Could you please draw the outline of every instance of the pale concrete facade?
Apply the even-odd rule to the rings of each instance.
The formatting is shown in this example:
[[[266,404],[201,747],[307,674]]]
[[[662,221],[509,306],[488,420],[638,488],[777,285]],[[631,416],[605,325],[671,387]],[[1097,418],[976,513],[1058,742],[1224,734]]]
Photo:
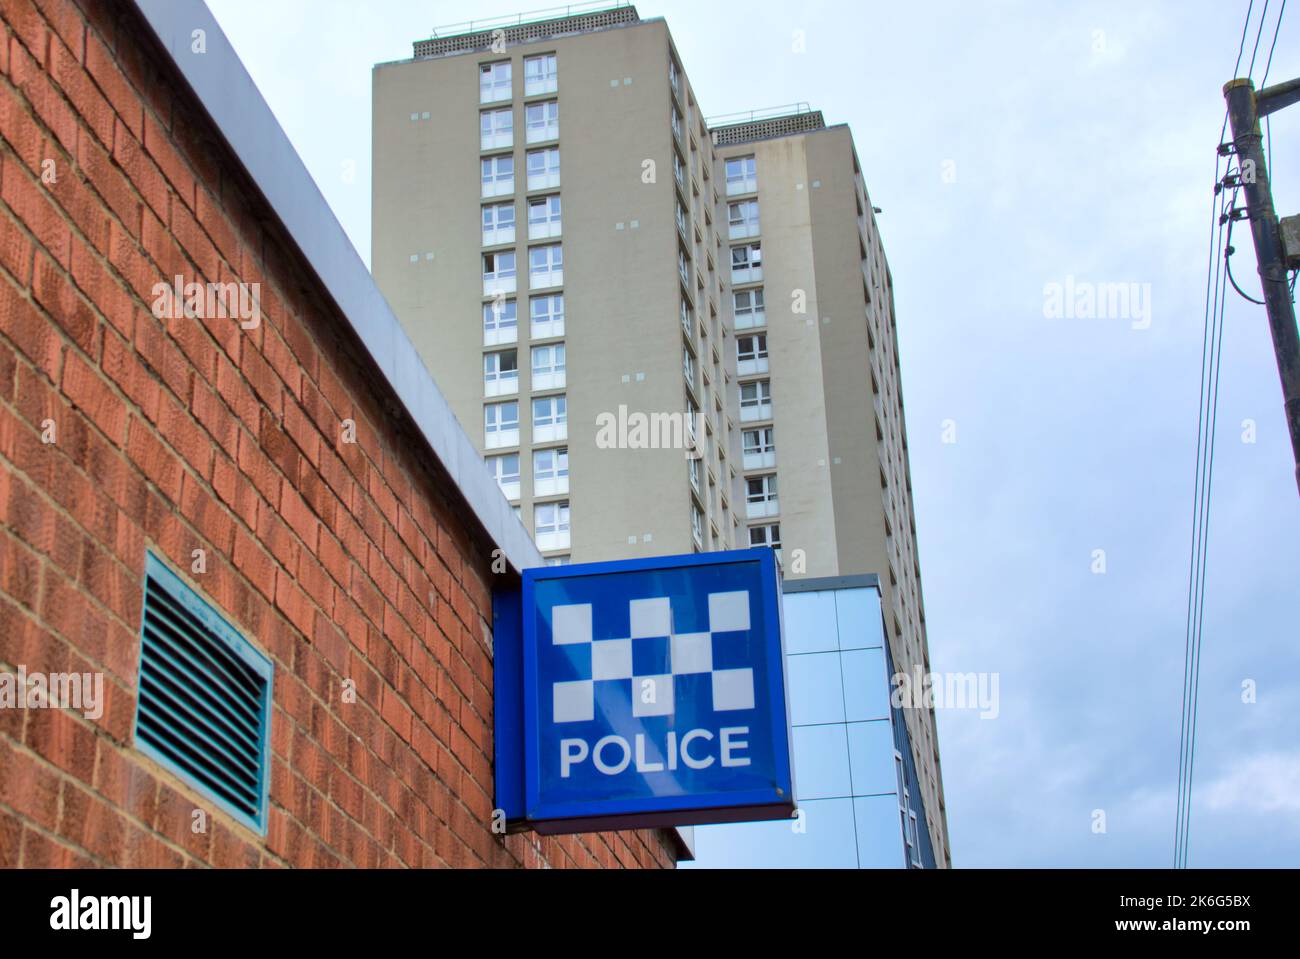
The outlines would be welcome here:
[[[750,326],[741,309],[732,310],[738,344],[744,350],[750,337],[765,336],[767,367],[740,369],[741,397],[749,384],[770,383],[771,417],[747,421],[742,399],[743,446],[752,449],[752,432],[770,427],[775,457],[741,456],[746,484],[777,476],[780,535],[786,575],[795,578],[875,573],[879,578],[893,662],[910,675],[914,663],[930,672],[902,400],[891,276],[848,127],[825,127],[820,112],[811,111],[713,127],[727,206],[757,202],[757,231],[750,220],[732,245],[760,243],[765,311],[763,321]],[[906,716],[937,859],[947,863],[946,819],[933,710],[906,709]],[[734,295],[761,285],[735,283]],[[749,520],[750,529],[762,530],[764,520]],[[755,532],[756,543],[770,538]]]
[[[547,557],[599,560],[733,547],[739,540],[739,437],[734,420],[734,344],[726,333],[717,263],[724,249],[716,233],[718,204],[712,147],[686,77],[677,70],[677,90],[670,83],[671,44],[664,21],[650,21],[503,45],[377,66],[374,75],[374,275],[466,429],[488,457],[519,455],[521,519],[532,530],[537,504],[570,503],[571,540],[539,538]],[[699,492],[694,491],[685,448],[642,449],[634,428],[616,448],[606,448],[601,417],[672,416],[682,423],[691,404],[701,411]],[[504,310],[516,312],[516,342],[486,344],[483,311],[495,302],[482,282],[483,257],[498,253],[514,254],[515,290],[505,294]],[[538,496],[532,474],[537,451],[568,450],[568,491]],[[517,393],[487,397],[483,357],[514,349],[518,371]],[[489,449],[485,429],[486,406],[518,401],[519,441]],[[530,400],[562,397],[567,405],[567,435],[541,439],[533,428]],[[565,384],[540,388],[532,381],[532,350],[539,345],[565,347]],[[529,319],[533,299],[563,296],[563,334],[533,337]],[[532,288],[528,266],[533,251],[557,246],[563,251],[563,282]],[[557,235],[529,240],[529,200],[559,197],[561,222]],[[514,238],[485,245],[481,211],[496,204],[514,206]],[[512,191],[483,197],[481,160],[511,157],[515,180]],[[509,109],[514,127],[511,145],[482,147],[481,113]],[[509,63],[509,98],[480,103],[481,66]],[[528,142],[528,108],[552,103],[558,106],[558,136]],[[554,91],[527,95],[525,59],[555,57]],[[551,149],[559,152],[559,178],[529,189],[528,154]],[[679,273],[678,249],[688,253],[686,284]],[[700,510],[699,541],[693,534],[692,509]],[[682,183],[674,178],[674,151],[682,162]],[[683,348],[693,356],[689,387]],[[680,203],[685,229],[675,223]]]
[[[519,485],[503,484],[549,561],[593,561],[770,544],[779,549],[788,579],[876,573],[881,582],[894,660],[900,670],[929,666],[914,535],[890,278],[847,126],[824,128],[817,113],[708,128],[663,20],[640,20],[628,7],[417,42],[415,58],[374,68],[373,269],[376,280],[457,416],[496,472],[517,456]],[[658,417],[698,408],[698,464],[682,448],[638,449],[635,429],[611,449],[601,429],[621,408]],[[948,863],[947,833],[932,712],[906,711],[936,859]],[[564,435],[533,429],[533,400],[550,410],[562,395],[568,411]],[[532,327],[531,301],[563,295],[563,329]],[[533,252],[559,246],[564,274],[529,282]],[[499,269],[498,253],[514,254],[514,291],[485,287],[485,263]],[[558,148],[559,177],[529,181],[529,153]],[[516,401],[519,433],[487,432],[489,410]],[[557,384],[549,350],[535,380],[533,350],[564,345],[564,383]],[[486,207],[510,206],[515,235],[497,229],[483,230]],[[754,183],[727,184],[727,161],[753,157]],[[729,206],[756,202],[758,222],[729,226]],[[733,248],[758,243],[762,274],[749,259],[733,270]],[[567,486],[534,468],[554,466],[558,449],[567,451]],[[560,503],[567,507],[568,540],[550,527]],[[530,240],[530,202],[549,215]],[[515,181],[507,184],[498,157],[510,157]],[[766,430],[746,457],[742,436]],[[558,197],[560,226],[553,228],[551,197]],[[761,289],[766,313],[751,309]]]

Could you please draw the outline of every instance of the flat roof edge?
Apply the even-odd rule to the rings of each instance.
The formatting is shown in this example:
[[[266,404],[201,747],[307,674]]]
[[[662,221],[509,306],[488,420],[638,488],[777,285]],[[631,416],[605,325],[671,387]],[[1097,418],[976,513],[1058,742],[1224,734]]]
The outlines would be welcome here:
[[[411,45],[414,59],[435,58],[457,53],[495,49],[497,44],[506,45],[599,31],[607,27],[635,24],[641,19],[636,8],[629,0],[611,0],[605,4],[597,3],[590,9],[557,8],[551,12],[566,9],[566,14],[525,21],[521,17],[515,22],[485,22],[478,28],[474,28],[475,21],[456,25],[470,28],[461,31],[414,41]]]
[[[879,576],[873,573],[827,577],[810,578],[794,580],[784,580],[782,584],[782,593],[792,593],[857,588],[879,587]]]
[[[520,40],[507,44],[508,47],[518,47],[533,44],[543,44],[550,39],[565,39],[573,36],[599,34],[651,25],[666,25],[666,18],[659,16],[653,16],[623,23],[618,23],[589,30],[547,37],[542,37]],[[464,56],[485,54],[485,49],[466,49],[437,54],[431,54],[377,62],[372,67],[372,73],[382,68],[405,66],[412,64],[444,61]]]

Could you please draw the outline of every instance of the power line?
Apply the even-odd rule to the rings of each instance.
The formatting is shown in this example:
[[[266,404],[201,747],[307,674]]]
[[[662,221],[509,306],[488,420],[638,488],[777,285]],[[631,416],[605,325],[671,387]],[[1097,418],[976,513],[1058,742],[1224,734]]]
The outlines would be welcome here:
[[[1233,78],[1237,75],[1244,52],[1244,46],[1253,7],[1253,0],[1249,0],[1248,8],[1239,43],[1239,49],[1232,72]],[[1224,118],[1218,143],[1222,144],[1228,128],[1228,112],[1225,106]],[[1216,158],[1216,185],[1218,181],[1218,162]],[[1213,223],[1210,230],[1213,236]],[[1214,205],[1212,200],[1212,211]]]
[[[1247,73],[1247,77],[1253,77],[1253,70],[1257,55],[1264,25],[1270,0],[1265,0],[1258,29],[1251,60]]]
[[[1217,429],[1217,413],[1219,385],[1222,362],[1222,346],[1227,295],[1226,287],[1221,281],[1218,285],[1218,304],[1217,337],[1211,327],[1211,346],[1212,392],[1207,394],[1206,465],[1203,487],[1204,491],[1201,525],[1197,610],[1194,632],[1191,685],[1188,711],[1190,726],[1183,820],[1181,864],[1184,869],[1188,866],[1188,855],[1193,777],[1198,724],[1199,682],[1206,589],[1206,568],[1208,560],[1208,540]],[[1228,261],[1225,255],[1223,275],[1226,279]]]
[[[1282,0],[1277,19],[1263,75],[1259,86],[1262,90],[1266,85],[1282,21],[1286,7],[1286,0]],[[1265,116],[1265,123],[1267,159],[1268,168],[1272,171],[1271,140],[1271,116]]]
[[[1270,47],[1262,79],[1259,85],[1261,89],[1266,86],[1269,73],[1283,17],[1285,13],[1286,5],[1287,0],[1283,0],[1280,8],[1275,26],[1273,38]]]
[[[1224,196],[1224,185],[1232,180],[1230,151],[1224,143],[1229,117],[1226,109],[1215,164],[1215,186],[1211,202],[1200,384],[1198,402],[1197,446],[1189,566],[1179,752],[1179,775],[1175,835],[1175,867],[1185,866],[1188,858],[1191,798],[1197,721],[1201,640],[1203,623],[1205,566],[1212,474],[1224,308],[1226,301],[1226,258],[1221,261],[1216,254],[1223,246],[1224,208],[1228,205]],[[1232,75],[1237,77],[1254,6],[1249,1]],[[1269,1],[1265,1],[1255,47],[1257,52]],[[1220,179],[1220,160],[1228,155],[1227,172]],[[1249,71],[1253,71],[1255,56],[1253,52]]]
[[[1211,383],[1216,362],[1216,319],[1222,299],[1221,263],[1216,255],[1223,238],[1222,212],[1225,205],[1218,174],[1220,162],[1216,158],[1216,186],[1212,200],[1206,275],[1206,301],[1204,314],[1201,369],[1198,403],[1198,422],[1191,543],[1189,563],[1180,737],[1179,772],[1175,844],[1175,868],[1182,864],[1186,840],[1190,793],[1193,714],[1195,697],[1192,691],[1194,678],[1199,675],[1199,613],[1202,590],[1202,558],[1205,550],[1204,521],[1207,487],[1205,475],[1209,457]]]

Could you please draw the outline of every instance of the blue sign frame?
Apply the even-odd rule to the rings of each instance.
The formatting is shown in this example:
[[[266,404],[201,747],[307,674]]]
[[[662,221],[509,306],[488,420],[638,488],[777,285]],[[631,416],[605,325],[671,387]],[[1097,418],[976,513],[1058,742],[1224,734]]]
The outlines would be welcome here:
[[[754,549],[524,570],[521,590],[494,596],[497,804],[512,825],[527,824],[541,833],[553,833],[789,818],[794,808],[779,569],[772,549]],[[555,625],[546,619],[563,597],[604,597],[618,593],[624,577],[632,595],[658,585],[684,592],[695,606],[707,605],[710,621],[714,615],[713,597],[701,593],[735,584],[745,587],[744,626],[674,637],[674,641],[695,638],[708,648],[709,669],[693,676],[679,675],[675,664],[668,678],[666,715],[634,717],[637,705],[617,717],[622,731],[623,769],[629,767],[630,741],[638,732],[636,772],[642,773],[642,745],[658,730],[659,764],[644,767],[656,773],[680,747],[681,768],[670,758],[671,775],[622,777],[591,784],[575,779],[561,783],[551,767],[543,768],[542,746],[579,740],[558,740],[556,675],[568,665],[564,655],[579,657],[589,671],[582,681],[591,711],[596,699],[591,647],[609,641],[608,635],[564,649],[552,631]],[[719,722],[717,710],[744,710],[745,738],[731,744],[750,753],[726,771],[727,737],[695,730],[697,740],[717,741],[719,763],[702,764],[698,755],[688,758],[686,729],[679,744],[675,709],[683,714],[682,724],[702,713],[707,702],[711,723]],[[705,688],[718,695],[718,673],[748,672],[748,704],[717,706],[706,692],[694,697],[689,691]],[[745,670],[713,669],[714,638],[729,637],[715,648],[739,646],[758,658]],[[635,601],[662,604],[670,632],[698,627],[674,625],[693,615],[698,623],[701,609],[678,611],[665,598]],[[630,704],[633,683],[626,682],[627,693],[600,696],[601,720],[613,723],[605,713]],[[689,695],[674,700],[672,688],[686,689]],[[690,788],[706,780],[708,788]]]

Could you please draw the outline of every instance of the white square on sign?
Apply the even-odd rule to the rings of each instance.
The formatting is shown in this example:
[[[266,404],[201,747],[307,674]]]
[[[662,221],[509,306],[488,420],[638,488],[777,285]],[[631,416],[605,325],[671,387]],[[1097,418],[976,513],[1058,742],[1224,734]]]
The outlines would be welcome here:
[[[657,676],[634,677],[632,683],[632,696],[633,716],[673,715],[674,710],[673,679],[671,675],[659,675]]]
[[[553,684],[554,703],[553,708],[553,722],[558,723],[590,721],[594,718],[594,693],[592,680],[582,680],[581,681],[559,682]]]
[[[709,610],[709,628],[711,632],[749,631],[750,627],[749,602],[749,593],[745,591],[710,594],[708,598]]]
[[[674,635],[671,638],[671,670],[674,675],[678,675],[710,672],[712,668],[712,638],[710,633],[697,633],[693,634]]]
[[[670,600],[666,597],[648,599],[634,600],[630,601],[630,634],[631,638],[666,637],[672,635],[671,611]]]
[[[617,639],[592,642],[592,676],[594,680],[607,680],[626,679],[632,677],[632,641],[628,639]]]
[[[592,608],[590,604],[555,606],[552,610],[552,626],[553,644],[560,645],[590,643],[592,639]]]
[[[725,711],[750,709],[754,708],[753,672],[751,668],[719,670],[712,674],[713,711]]]

